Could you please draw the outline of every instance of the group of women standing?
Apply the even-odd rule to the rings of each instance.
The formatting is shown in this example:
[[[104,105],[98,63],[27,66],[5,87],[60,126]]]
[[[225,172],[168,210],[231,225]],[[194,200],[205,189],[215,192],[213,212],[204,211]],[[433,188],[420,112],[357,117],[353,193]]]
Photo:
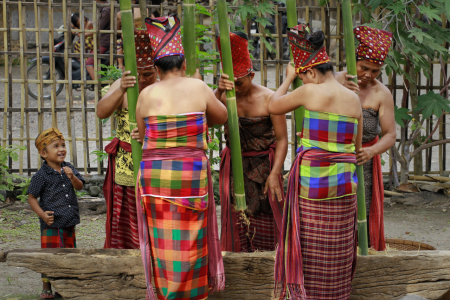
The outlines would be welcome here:
[[[208,140],[208,126],[227,122],[226,107],[202,80],[184,77],[186,65],[181,39],[179,19],[175,16],[145,19],[152,57],[159,79],[140,90],[136,113],[139,136],[133,135],[143,143],[143,156],[138,177],[136,204],[138,223],[139,240],[147,281],[147,299],[206,299],[209,292],[223,290],[225,286],[225,272],[222,259],[209,161],[205,154]],[[356,260],[356,164],[365,162],[378,153],[361,151],[363,134],[363,113],[359,97],[339,81],[340,75],[335,75],[324,46],[324,32],[312,33],[308,26],[299,25],[287,32],[294,58],[295,67],[288,64],[285,82],[264,104],[270,114],[283,115],[301,106],[306,107],[298,153],[291,168],[276,256],[275,271],[275,297],[282,299],[349,299]],[[125,75],[107,97],[117,99],[108,112],[123,109],[124,90],[136,82]],[[360,38],[361,44],[370,45],[391,36],[382,31],[373,30],[378,36],[366,44]],[[287,94],[290,85],[297,76],[304,82],[303,86]],[[359,56],[372,64],[384,61],[367,52]],[[367,81],[370,90],[376,78]],[[382,55],[387,53],[390,43]],[[153,276],[155,292],[152,283]]]

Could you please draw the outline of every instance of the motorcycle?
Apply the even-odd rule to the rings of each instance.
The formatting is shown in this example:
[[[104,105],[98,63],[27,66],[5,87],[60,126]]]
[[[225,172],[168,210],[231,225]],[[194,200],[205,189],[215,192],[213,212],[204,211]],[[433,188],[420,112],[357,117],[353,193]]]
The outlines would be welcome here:
[[[53,57],[54,67],[53,77],[56,81],[65,79],[65,66],[63,57],[55,56]],[[42,78],[44,80],[51,80],[50,56],[43,56],[41,64],[40,63]],[[38,58],[34,58],[29,63],[27,71],[28,79],[39,80],[40,77],[38,73]],[[75,58],[72,58],[72,80],[81,80],[81,65],[79,60]],[[62,35],[54,40],[54,45],[53,52],[58,53],[64,53],[64,35]],[[44,83],[42,88],[43,92],[42,98],[46,100],[51,99],[51,93],[53,89],[53,83]],[[39,85],[36,83],[28,83],[28,93],[33,99],[38,99],[38,93]],[[56,96],[58,96],[62,91],[64,87],[64,83],[56,82]],[[101,64],[109,65],[109,59],[101,59]],[[91,80],[89,75],[85,70],[86,80]],[[71,86],[74,89],[80,86],[75,84]],[[72,42],[76,36],[72,33]],[[109,50],[104,53],[109,55]]]

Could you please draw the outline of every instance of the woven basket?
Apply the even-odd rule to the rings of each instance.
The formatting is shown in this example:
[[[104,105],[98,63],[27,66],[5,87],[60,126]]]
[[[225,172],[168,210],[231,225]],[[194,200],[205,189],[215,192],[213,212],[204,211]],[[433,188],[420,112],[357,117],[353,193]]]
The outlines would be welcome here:
[[[418,250],[422,251],[427,250],[436,250],[436,248],[428,244],[423,243],[419,242],[406,240],[396,239],[386,239],[385,241],[387,246],[388,246],[393,249],[395,249],[401,251],[416,251]]]

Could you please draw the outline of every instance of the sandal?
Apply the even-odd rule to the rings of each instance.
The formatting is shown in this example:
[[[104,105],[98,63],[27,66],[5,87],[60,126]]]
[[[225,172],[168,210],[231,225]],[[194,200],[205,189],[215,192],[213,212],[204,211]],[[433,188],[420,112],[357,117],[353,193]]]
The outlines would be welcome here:
[[[42,299],[54,299],[54,296],[51,290],[42,290],[40,297]]]

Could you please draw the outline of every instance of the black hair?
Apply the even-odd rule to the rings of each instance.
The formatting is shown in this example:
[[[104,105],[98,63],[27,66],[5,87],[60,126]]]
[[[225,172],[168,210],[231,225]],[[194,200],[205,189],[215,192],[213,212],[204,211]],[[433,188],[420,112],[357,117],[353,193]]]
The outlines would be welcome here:
[[[135,4],[139,4],[139,0],[134,0]]]
[[[161,71],[165,73],[165,72],[173,70],[179,70],[185,60],[184,56],[177,55],[173,55],[171,56],[166,56],[159,59],[154,62],[155,66],[157,66],[160,70]]]
[[[77,25],[79,18],[79,14],[77,11],[75,14],[74,12],[71,16],[71,22],[74,27],[78,27],[78,23]],[[80,25],[81,27],[81,24]]]
[[[325,35],[323,31],[318,31],[313,33],[307,37],[308,41],[310,41],[314,47],[319,48],[323,46],[325,38]],[[329,63],[325,63],[317,66],[312,67],[318,71],[323,75],[330,71],[333,71],[333,66]]]
[[[239,31],[234,31],[231,33],[233,33],[241,37],[242,38],[243,38],[248,41],[248,37],[246,33]]]

